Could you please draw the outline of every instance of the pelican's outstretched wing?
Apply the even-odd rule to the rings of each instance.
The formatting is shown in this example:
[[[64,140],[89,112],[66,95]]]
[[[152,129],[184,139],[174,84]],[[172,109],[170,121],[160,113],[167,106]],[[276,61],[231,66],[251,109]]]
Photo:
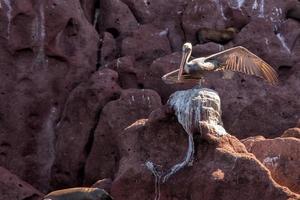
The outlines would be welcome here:
[[[190,75],[186,74],[182,74],[181,77],[183,78],[179,79],[178,80],[178,76],[180,69],[179,69],[172,71],[166,74],[162,77],[162,79],[166,84],[183,83],[198,83],[200,78],[202,77],[196,77],[195,74],[192,78]]]
[[[208,61],[217,62],[217,66],[218,66],[216,70],[228,70],[246,73],[246,74],[253,75],[263,78],[272,84],[276,84],[278,81],[278,76],[275,70],[268,64],[260,58],[245,48],[240,46],[238,46],[212,55],[207,57],[205,60],[206,63]]]

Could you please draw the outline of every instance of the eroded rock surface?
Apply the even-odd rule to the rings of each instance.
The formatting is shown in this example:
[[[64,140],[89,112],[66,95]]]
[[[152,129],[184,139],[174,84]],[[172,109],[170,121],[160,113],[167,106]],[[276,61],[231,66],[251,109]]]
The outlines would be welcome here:
[[[120,152],[119,151],[119,143],[121,139],[122,141],[124,130],[137,120],[143,118],[147,118],[150,113],[161,105],[161,101],[159,96],[155,91],[149,90],[127,89],[129,90],[123,90],[119,100],[112,101],[105,106],[102,111],[99,122],[95,131],[94,138],[91,151],[87,160],[85,167],[85,182],[91,184],[102,178],[114,178],[115,174],[119,167]]]
[[[291,137],[286,138],[264,139],[257,139],[251,140],[245,139],[243,142],[247,148],[247,150],[255,155],[257,159],[269,169],[274,180],[281,185],[285,186],[289,188],[296,193],[300,193],[300,179],[299,181],[300,173],[299,167],[300,165],[300,139]]]
[[[20,179],[15,175],[11,173],[7,170],[4,168],[0,167],[0,199],[19,200],[40,200],[43,196],[43,194],[29,184],[25,182]]]
[[[120,88],[116,81],[118,77],[116,72],[108,69],[104,69],[96,72],[91,76],[90,80],[77,86],[72,92],[65,103],[65,108],[55,128],[56,134],[55,159],[52,167],[51,176],[51,183],[53,188],[64,187],[70,187],[73,185],[78,185],[82,184],[84,173],[85,162],[91,150],[94,135],[93,135],[103,108],[107,103],[118,98],[120,94]]]
[[[90,78],[92,72],[96,70],[96,62],[98,35],[96,31],[83,14],[79,1],[30,1],[1,1],[0,15],[2,19],[0,23],[0,78],[1,82],[0,91],[0,113],[1,118],[0,133],[0,164],[25,181],[44,192],[48,191],[53,163],[55,159],[55,148],[56,126],[62,114],[69,95],[76,86]]]
[[[160,200],[169,199],[236,199],[299,199],[300,196],[293,193],[286,188],[278,185],[272,178],[269,172],[252,154],[248,153],[244,145],[233,136],[228,135],[218,139],[205,141],[200,139],[199,135],[195,134],[196,151],[193,166],[185,168],[170,178],[166,183],[160,185]],[[124,133],[119,145],[121,160],[111,190],[112,196],[116,199],[140,199],[141,195],[147,199],[153,199],[155,196],[155,178],[147,168],[144,163],[149,160],[154,160],[161,169],[167,169],[171,165],[180,161],[184,155],[185,149],[187,142],[184,130],[170,112],[156,111],[157,114],[148,119],[139,120],[130,126]]]
[[[299,128],[295,127],[297,128],[291,128],[285,131],[281,136],[282,137],[292,137],[299,138],[300,140],[300,128]]]

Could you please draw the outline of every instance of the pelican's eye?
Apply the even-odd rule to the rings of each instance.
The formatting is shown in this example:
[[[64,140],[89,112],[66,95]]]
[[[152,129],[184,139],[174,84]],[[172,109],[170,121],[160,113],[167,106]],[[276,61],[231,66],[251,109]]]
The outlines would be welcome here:
[[[184,46],[183,51],[186,53],[191,51],[191,48],[189,47],[185,47]]]

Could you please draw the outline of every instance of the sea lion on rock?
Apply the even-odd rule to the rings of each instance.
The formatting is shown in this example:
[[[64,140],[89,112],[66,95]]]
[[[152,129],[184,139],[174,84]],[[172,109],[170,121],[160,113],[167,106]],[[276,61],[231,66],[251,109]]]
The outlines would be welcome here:
[[[76,188],[71,188],[59,190],[54,191],[46,195],[43,199],[44,200],[112,200],[112,198],[108,193],[103,190],[98,188],[78,187]]]
[[[298,3],[298,4],[294,6],[287,10],[287,12],[286,17],[289,18],[290,18],[300,21],[300,3]]]
[[[206,43],[209,42],[214,42],[220,44],[225,44],[232,40],[238,32],[238,31],[236,28],[232,27],[224,29],[220,30],[219,30],[207,28],[202,28],[198,30],[197,34],[197,38],[200,44]]]

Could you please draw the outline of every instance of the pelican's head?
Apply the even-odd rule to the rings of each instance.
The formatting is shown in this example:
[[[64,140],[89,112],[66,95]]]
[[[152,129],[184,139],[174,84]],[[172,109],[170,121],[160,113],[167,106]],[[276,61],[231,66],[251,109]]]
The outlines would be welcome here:
[[[184,43],[182,50],[183,53],[191,53],[192,49],[192,44],[190,43]]]
[[[166,74],[162,77],[163,81],[168,84],[181,83],[182,83],[186,80],[184,80],[182,74],[184,74],[184,68],[187,63],[192,51],[192,44],[190,43],[184,43],[183,47],[182,48],[182,57],[181,62],[179,68],[179,69],[173,71]]]
[[[182,80],[182,75],[184,72],[184,68],[187,63],[192,51],[192,44],[190,43],[184,43],[182,50],[182,58],[181,63],[179,69],[178,77],[178,81]]]

